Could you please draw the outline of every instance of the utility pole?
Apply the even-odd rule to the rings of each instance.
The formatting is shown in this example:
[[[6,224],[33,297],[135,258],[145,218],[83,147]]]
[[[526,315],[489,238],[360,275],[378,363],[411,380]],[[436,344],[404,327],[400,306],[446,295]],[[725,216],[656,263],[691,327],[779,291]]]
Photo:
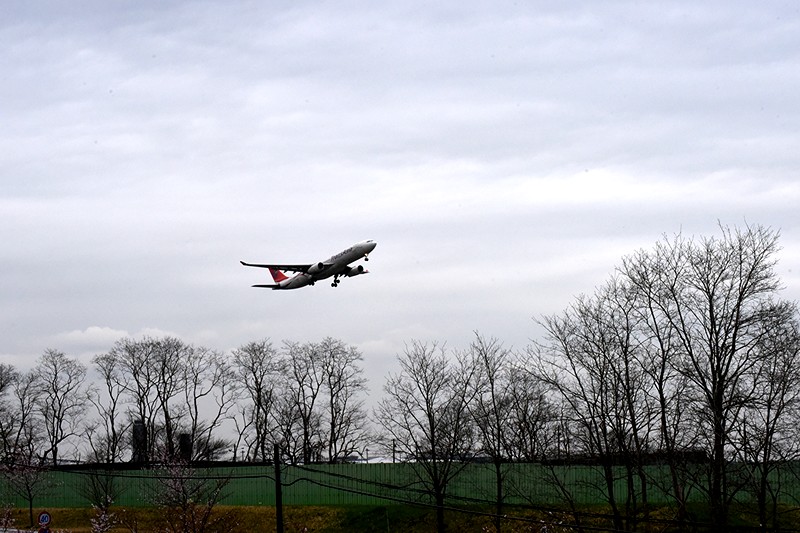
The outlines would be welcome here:
[[[284,533],[282,498],[281,465],[280,467],[280,454],[279,443],[274,443],[274,461],[275,483],[275,497],[277,533]]]

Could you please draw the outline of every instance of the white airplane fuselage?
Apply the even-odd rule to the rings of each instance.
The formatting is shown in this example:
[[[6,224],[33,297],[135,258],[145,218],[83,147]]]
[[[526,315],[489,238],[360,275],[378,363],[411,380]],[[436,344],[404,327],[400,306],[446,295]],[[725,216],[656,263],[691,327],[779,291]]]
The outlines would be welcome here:
[[[245,266],[265,267],[269,269],[275,283],[267,285],[254,285],[254,287],[270,288],[274,290],[288,290],[301,288],[313,284],[317,281],[333,277],[334,279],[332,286],[337,286],[341,277],[351,277],[369,272],[362,265],[350,266],[350,264],[363,258],[368,261],[368,255],[378,244],[372,240],[366,240],[355,244],[343,251],[332,256],[328,259],[317,263],[292,265],[270,264],[253,264],[242,262]],[[290,278],[284,274],[283,270],[298,272]]]

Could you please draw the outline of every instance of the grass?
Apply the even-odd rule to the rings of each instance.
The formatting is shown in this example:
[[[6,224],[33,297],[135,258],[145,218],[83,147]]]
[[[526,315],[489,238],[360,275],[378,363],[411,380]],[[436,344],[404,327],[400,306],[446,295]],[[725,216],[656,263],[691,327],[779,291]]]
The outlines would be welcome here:
[[[219,506],[214,509],[212,519],[222,523],[218,527],[210,528],[207,531],[276,531],[276,513],[274,507],[233,507]],[[325,507],[296,507],[284,509],[285,532],[317,531],[321,532],[334,531],[345,512],[341,508]],[[132,508],[111,508],[117,525],[110,531],[116,533],[136,531],[142,533],[160,530],[165,524],[166,515],[169,511],[152,507],[136,507]],[[83,508],[47,509],[51,516],[50,528],[52,532],[63,531],[74,533],[91,533],[91,519],[97,515],[93,509]],[[14,508],[12,512],[15,526],[21,529],[28,528],[29,519],[27,509]],[[43,509],[34,509],[34,521],[38,515]]]
[[[382,506],[354,505],[350,506],[288,506],[284,508],[284,529],[286,533],[316,532],[321,533],[430,533],[435,531],[435,510],[430,508],[395,505]],[[276,531],[276,514],[274,506],[217,506],[211,519],[217,524],[204,530],[209,533],[253,531],[264,532]],[[166,519],[175,512],[153,507],[112,508],[117,524],[112,533],[148,533],[156,531],[165,531]],[[507,512],[516,519],[503,519],[502,533],[530,533],[542,531],[545,524],[550,526],[549,531],[558,531],[559,514],[518,507],[508,507]],[[449,530],[457,533],[494,532],[490,509],[472,508],[464,511],[448,510],[445,515]],[[51,532],[91,533],[91,519],[95,517],[95,510],[87,508],[47,509],[52,518]],[[14,508],[12,512],[16,527],[24,530],[28,525],[28,509]],[[610,525],[602,517],[584,517],[584,525],[601,528]],[[740,516],[731,516],[731,525],[753,527],[753,522]],[[672,531],[662,523],[649,526],[641,524],[642,531]],[[669,519],[671,514],[667,509],[653,509],[651,518]],[[795,526],[797,517],[786,514],[788,525]],[[701,522],[701,509],[694,509],[693,517]],[[43,510],[34,509],[34,519]],[[594,509],[603,515],[606,509]]]
[[[290,506],[284,508],[284,532],[353,533],[363,532],[376,533],[430,533],[435,531],[435,510],[431,508],[395,505],[381,506]],[[222,527],[208,528],[209,533],[225,531],[229,532],[252,531],[267,532],[276,531],[276,513],[274,507],[238,506],[219,506],[214,509],[213,518],[219,521]],[[121,533],[163,531],[167,510],[151,507],[120,508],[112,508],[117,524],[112,532]],[[61,509],[47,509],[52,518],[51,532],[87,533],[91,532],[91,519],[96,516],[93,509]],[[494,531],[492,519],[484,514],[482,509],[472,509],[468,512],[447,511],[445,516],[449,531],[461,533]],[[528,533],[542,530],[540,520],[551,521],[552,517],[544,513],[525,509],[511,509],[509,513],[526,520],[503,520],[503,533]],[[28,523],[27,509],[13,509],[16,527],[25,528]],[[35,518],[42,509],[35,509]]]
[[[392,505],[388,506],[340,506],[336,507],[310,506],[285,507],[284,512],[284,524],[286,533],[301,532],[340,533],[368,532],[373,533],[427,533],[435,531],[435,513],[434,509]],[[220,506],[214,509],[214,517],[223,520],[224,527],[209,529],[209,531],[252,531],[267,532],[276,530],[276,513],[274,507],[232,507]],[[136,531],[142,533],[155,531],[164,525],[165,510],[148,507],[132,508],[111,508],[118,523],[112,531],[118,533]],[[94,509],[64,509],[47,509],[52,518],[51,532],[64,531],[72,533],[91,533],[91,519],[95,517]],[[491,519],[485,516],[447,511],[446,518],[450,530],[462,533],[492,531]],[[524,522],[514,524],[506,521],[503,529],[504,533],[536,531]],[[13,509],[13,515],[17,527],[26,528],[28,523],[27,509]],[[35,509],[35,518],[42,509]]]

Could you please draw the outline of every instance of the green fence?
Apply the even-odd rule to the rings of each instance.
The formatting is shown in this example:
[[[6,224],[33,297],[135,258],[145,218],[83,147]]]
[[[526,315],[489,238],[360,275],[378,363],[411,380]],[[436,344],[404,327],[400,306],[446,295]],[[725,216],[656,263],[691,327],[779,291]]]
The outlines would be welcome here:
[[[36,507],[88,507],[97,486],[110,481],[115,493],[114,504],[124,506],[152,506],[166,485],[183,480],[210,485],[224,483],[222,503],[228,505],[275,505],[275,471],[272,465],[242,466],[233,463],[190,469],[149,469],[117,468],[111,470],[89,465],[39,472],[34,489]],[[287,466],[281,468],[283,503],[287,505],[368,505],[431,502],[428,492],[417,474],[417,465],[405,463],[390,464],[358,464]],[[504,493],[508,504],[559,506],[566,501],[558,486],[566,488],[579,506],[605,503],[607,490],[600,468],[595,466],[554,466],[514,463],[502,466]],[[489,464],[467,464],[450,485],[448,505],[492,504],[496,490],[494,466]],[[648,501],[657,505],[671,502],[669,496],[660,488],[669,486],[668,469],[652,465],[648,470]],[[794,474],[797,465],[791,465],[774,474],[782,489],[782,501],[794,505],[800,497],[800,487]],[[1,502],[27,507],[27,500],[11,489],[8,480],[0,478]],[[619,501],[624,501],[627,490],[622,468],[613,489]],[[704,501],[702,492],[696,488],[689,493],[693,501]],[[753,501],[745,490],[739,495],[746,501]]]

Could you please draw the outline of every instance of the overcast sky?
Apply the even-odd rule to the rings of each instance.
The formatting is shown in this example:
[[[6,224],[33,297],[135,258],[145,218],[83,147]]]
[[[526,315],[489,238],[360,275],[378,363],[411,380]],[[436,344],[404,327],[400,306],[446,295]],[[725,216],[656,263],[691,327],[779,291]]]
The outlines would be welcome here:
[[[718,225],[760,224],[781,230],[780,274],[787,299],[800,300],[800,14],[797,2],[708,1],[704,2],[389,2],[353,1],[83,2],[10,0],[0,4],[0,180],[0,360],[26,369],[49,347],[87,361],[125,336],[168,335],[225,352],[256,339],[316,341],[330,335],[360,348],[374,392],[408,340],[436,340],[456,349],[467,346],[475,330],[520,350],[539,335],[533,318],[563,310],[579,293],[590,293],[609,277],[623,256],[654,245],[664,234],[719,235]],[[366,238],[378,241],[365,276],[286,292],[252,289],[251,284],[269,282],[266,271],[242,267],[238,262],[315,262]]]

